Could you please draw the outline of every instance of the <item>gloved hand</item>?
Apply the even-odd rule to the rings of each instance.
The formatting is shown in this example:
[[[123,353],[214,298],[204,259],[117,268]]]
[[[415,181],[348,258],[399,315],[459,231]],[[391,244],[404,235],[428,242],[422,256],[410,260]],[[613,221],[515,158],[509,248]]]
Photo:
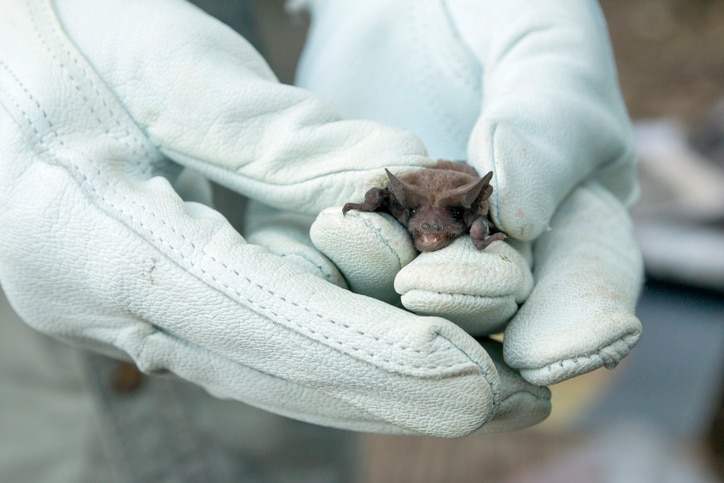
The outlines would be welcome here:
[[[384,166],[399,171],[431,164],[421,141],[407,132],[370,122],[341,120],[332,108],[301,89],[280,85],[259,55],[233,31],[181,1],[110,0],[13,0],[4,3],[0,26],[0,280],[13,306],[28,324],[52,336],[117,357],[132,358],[145,373],[169,372],[200,385],[219,397],[233,398],[302,420],[356,430],[462,436],[484,425],[491,430],[511,429],[539,422],[549,411],[549,390],[528,384],[447,319],[417,316],[382,302],[353,293],[299,268],[294,261],[244,241],[221,214],[202,204],[182,201],[172,186],[182,165],[266,205],[307,215],[360,196],[384,174]],[[493,355],[501,349],[486,343]]]
[[[465,239],[438,252],[409,256],[410,243],[405,234],[392,228],[393,222],[376,214],[351,212],[342,218],[339,207],[323,212],[312,227],[313,242],[340,268],[353,290],[375,294],[374,287],[396,288],[404,306],[416,312],[447,317],[476,335],[504,330],[504,360],[533,384],[552,384],[603,366],[614,367],[638,341],[642,327],[633,312],[642,279],[642,262],[625,207],[637,196],[630,125],[619,90],[604,19],[596,2],[576,0],[448,0],[437,2],[311,0],[312,29],[298,75],[298,84],[332,102],[346,117],[372,119],[408,129],[420,136],[434,157],[467,161],[481,174],[494,171],[491,219],[517,243],[496,242],[480,253]],[[534,285],[531,291],[526,270],[526,242],[533,242]],[[357,259],[338,240],[359,240],[367,256]],[[395,268],[386,260],[402,260]],[[377,266],[368,266],[375,259],[384,260]]]

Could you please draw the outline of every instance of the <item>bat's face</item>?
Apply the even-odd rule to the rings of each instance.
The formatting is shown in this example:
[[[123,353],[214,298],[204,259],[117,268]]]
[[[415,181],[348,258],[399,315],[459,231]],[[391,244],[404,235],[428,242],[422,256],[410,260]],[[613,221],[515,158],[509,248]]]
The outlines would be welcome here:
[[[417,249],[422,252],[439,250],[449,245],[458,237],[467,233],[469,228],[465,221],[465,216],[481,193],[487,181],[457,172],[436,170],[422,170],[408,175],[401,180],[388,171],[390,182],[390,188],[395,200],[390,210],[398,220],[405,225],[412,236]]]
[[[466,233],[467,228],[463,219],[464,207],[446,206],[437,206],[424,204],[410,210],[407,226],[417,249],[422,252],[439,250],[449,245],[458,237]]]

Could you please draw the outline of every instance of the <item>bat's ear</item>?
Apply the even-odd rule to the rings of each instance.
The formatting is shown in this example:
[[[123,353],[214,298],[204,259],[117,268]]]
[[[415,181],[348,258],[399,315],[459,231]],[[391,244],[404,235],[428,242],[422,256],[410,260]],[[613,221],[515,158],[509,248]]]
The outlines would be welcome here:
[[[387,169],[385,170],[390,182],[390,189],[397,200],[401,205],[407,207],[420,205],[420,194],[417,188],[405,183],[398,178]]]
[[[493,187],[489,183],[493,176],[493,172],[489,171],[482,179],[484,183],[479,195],[478,201],[483,201],[488,199],[492,195],[493,191]]]
[[[484,177],[472,183],[447,191],[444,195],[440,197],[438,203],[447,206],[461,206],[465,208],[470,208],[475,201],[482,201],[486,199],[491,195],[493,190],[489,183],[492,177],[492,170]]]

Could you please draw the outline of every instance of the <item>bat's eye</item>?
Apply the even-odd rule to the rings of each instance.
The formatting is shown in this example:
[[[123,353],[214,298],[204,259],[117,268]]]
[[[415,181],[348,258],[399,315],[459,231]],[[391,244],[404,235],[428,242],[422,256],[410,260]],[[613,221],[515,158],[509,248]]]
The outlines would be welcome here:
[[[457,221],[462,221],[464,217],[465,210],[463,208],[459,207],[454,207],[456,208],[452,208],[451,213],[453,218]]]
[[[409,211],[409,216],[413,216],[416,212],[417,209],[415,208],[410,208]]]

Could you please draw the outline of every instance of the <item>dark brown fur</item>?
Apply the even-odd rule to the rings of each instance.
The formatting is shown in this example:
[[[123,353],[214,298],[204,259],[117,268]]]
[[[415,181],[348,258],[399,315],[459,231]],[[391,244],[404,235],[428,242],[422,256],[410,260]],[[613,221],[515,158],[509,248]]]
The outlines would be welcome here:
[[[366,192],[364,203],[346,203],[343,208],[343,215],[353,209],[366,212],[381,211],[389,213],[408,229],[418,250],[422,252],[439,250],[451,244],[457,237],[469,233],[477,249],[483,249],[494,241],[504,239],[506,235],[497,231],[488,217],[489,205],[487,200],[494,190],[489,183],[493,173],[489,173],[481,179],[473,168],[464,164],[441,160],[433,167],[412,172],[397,177],[386,170],[390,183],[388,188],[373,188]]]

